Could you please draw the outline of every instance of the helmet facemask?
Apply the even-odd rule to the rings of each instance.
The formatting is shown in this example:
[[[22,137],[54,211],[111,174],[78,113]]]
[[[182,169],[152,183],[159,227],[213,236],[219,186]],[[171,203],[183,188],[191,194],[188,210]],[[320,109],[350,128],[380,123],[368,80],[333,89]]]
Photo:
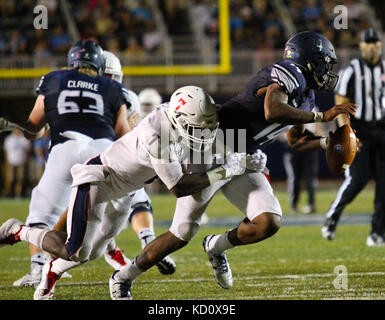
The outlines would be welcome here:
[[[312,89],[319,90],[333,91],[333,90],[337,84],[339,78],[338,74],[337,74],[332,71],[334,66],[337,62],[337,60],[326,55],[321,55],[318,60],[322,60],[316,65],[312,60],[307,63],[307,68],[311,75],[312,75],[311,79],[312,84]]]
[[[203,124],[199,124],[199,125],[187,122],[182,115],[175,115],[175,124],[179,134],[182,138],[181,142],[185,144],[189,148],[194,151],[199,152],[205,152],[209,150],[215,139],[219,124],[218,122],[215,122]]]

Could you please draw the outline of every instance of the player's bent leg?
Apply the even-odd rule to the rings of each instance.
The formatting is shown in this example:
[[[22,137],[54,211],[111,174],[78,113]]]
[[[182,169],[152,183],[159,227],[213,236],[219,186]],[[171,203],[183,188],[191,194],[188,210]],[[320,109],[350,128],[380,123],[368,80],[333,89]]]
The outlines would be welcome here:
[[[114,272],[109,279],[110,294],[112,300],[132,300],[131,291],[131,286],[137,277],[160,261],[166,256],[179,249],[185,246],[188,243],[178,238],[169,231],[168,231],[149,243],[130,265],[125,266],[121,269]]]
[[[273,213],[263,213],[255,217],[251,222],[247,217],[238,225],[238,227],[228,232],[228,239],[232,245],[236,246],[254,243],[264,240],[274,235],[280,228],[281,216],[277,214]]]
[[[280,219],[282,214],[278,199],[274,196],[273,191],[268,180],[264,174],[258,173],[247,173],[233,179],[222,187],[222,191],[226,198],[248,216],[234,229],[223,234],[206,236],[203,242],[204,250],[207,254],[212,266],[215,279],[222,288],[230,289],[233,285],[232,272],[226,256],[225,251],[239,245],[245,245],[261,241],[273,235],[279,230],[280,224]]]
[[[142,249],[146,247],[149,243],[155,239],[155,234],[153,224],[153,217],[152,208],[149,203],[138,203],[136,207],[130,215],[130,219],[132,227],[135,232],[138,236],[141,242]],[[161,260],[156,265],[160,273],[165,275],[169,275],[175,273],[176,269],[176,263],[170,256],[166,256]]]

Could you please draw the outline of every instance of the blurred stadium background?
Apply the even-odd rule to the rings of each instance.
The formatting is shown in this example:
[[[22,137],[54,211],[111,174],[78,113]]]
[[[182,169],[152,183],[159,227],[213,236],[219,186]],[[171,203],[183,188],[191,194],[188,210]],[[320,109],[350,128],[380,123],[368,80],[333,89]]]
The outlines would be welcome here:
[[[345,0],[340,3],[330,0],[62,0],[0,0],[0,115],[20,124],[27,118],[36,98],[35,89],[41,76],[50,70],[65,67],[67,50],[77,39],[91,38],[119,56],[123,65],[125,85],[137,93],[144,88],[152,87],[158,90],[165,102],[176,88],[189,84],[203,86],[219,104],[234,96],[261,67],[281,59],[284,42],[296,32],[306,30],[317,31],[327,36],[336,47],[339,59],[338,68],[342,67],[353,57],[359,54],[357,46],[361,30],[374,26],[383,35],[385,8],[385,1]],[[362,298],[383,298],[383,248],[367,249],[364,241],[368,231],[374,196],[373,188],[369,185],[346,210],[348,214],[355,213],[357,225],[341,225],[337,241],[327,242],[321,238],[320,225],[342,179],[332,175],[326,165],[324,153],[320,152],[319,177],[320,187],[317,199],[318,214],[290,228],[282,228],[278,235],[257,246],[255,252],[241,247],[229,253],[235,278],[236,284],[234,290],[224,292],[212,281],[209,267],[202,262],[201,234],[197,235],[187,249],[174,254],[180,273],[175,273],[176,278],[159,280],[159,275],[152,270],[139,280],[134,294],[135,298],[236,299],[281,298],[285,299]],[[100,259],[73,271],[73,279],[57,290],[57,299],[109,299],[106,282],[112,270]],[[28,269],[29,261],[27,244],[15,247],[5,247],[0,253],[0,299],[31,299],[33,288],[21,290],[10,285]],[[5,158],[2,146],[7,133],[0,134],[0,196],[0,223],[12,216],[25,220],[31,190],[38,180],[35,160],[37,155],[30,151],[24,176],[23,201],[5,200]],[[282,160],[284,145],[278,142],[267,148],[273,185],[285,215],[290,214],[285,180],[286,176]],[[204,232],[221,232],[230,225],[235,225],[234,219],[241,219],[240,214],[219,194],[208,210],[209,218],[221,222],[207,227]],[[167,230],[176,198],[166,194],[152,196],[156,217],[157,234]],[[351,290],[341,292],[332,288],[333,267],[342,263],[349,267]],[[348,7],[348,30],[333,29],[334,8],[338,3]],[[48,29],[34,29],[33,22],[36,16],[32,11],[38,3],[48,7]],[[139,244],[131,232],[117,240],[131,258],[139,249]],[[315,101],[321,111],[331,107],[334,101],[333,93],[318,93]],[[323,129],[333,129],[333,125]]]
[[[65,66],[67,49],[79,38],[93,38],[105,48],[117,54],[122,62],[124,73],[124,85],[138,93],[142,88],[155,87],[166,101],[175,88],[188,84],[197,84],[208,90],[219,104],[236,94],[259,68],[280,59],[285,41],[297,31],[314,30],[326,35],[336,47],[339,59],[338,67],[345,66],[349,59],[358,54],[357,47],[360,31],[371,26],[381,31],[385,4],[381,1],[357,0],[347,0],[342,2],[348,9],[348,30],[336,30],[333,26],[335,1],[299,0],[123,0],[46,0],[42,1],[24,0],[0,0],[0,115],[16,122],[22,122],[27,117],[36,97],[34,90],[41,76],[50,70]],[[283,144],[277,143],[269,148],[269,164],[273,180],[285,180],[285,172],[282,162]],[[32,24],[37,15],[33,11],[38,3],[48,8],[48,29],[35,29]],[[329,93],[317,94],[317,104],[321,111],[333,105],[333,95]],[[320,153],[320,169],[319,174],[321,178],[333,178],[325,163],[324,156]],[[24,194],[28,195],[37,179],[25,174]],[[4,192],[4,169],[0,181],[0,192]],[[4,152],[0,150],[0,159],[4,164]],[[5,134],[1,134],[0,143],[4,140]],[[33,164],[26,167],[33,171]],[[34,159],[31,153],[30,162]]]

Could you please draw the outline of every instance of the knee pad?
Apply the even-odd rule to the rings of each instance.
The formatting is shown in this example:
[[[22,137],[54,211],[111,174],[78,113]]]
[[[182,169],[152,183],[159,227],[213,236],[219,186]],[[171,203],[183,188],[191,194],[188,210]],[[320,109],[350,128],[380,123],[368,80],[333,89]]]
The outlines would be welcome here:
[[[130,223],[134,215],[140,212],[148,212],[152,214],[153,214],[153,210],[151,205],[150,202],[146,201],[145,202],[141,202],[137,203],[131,207],[131,211],[128,219]]]
[[[178,238],[184,241],[189,242],[195,236],[199,229],[200,225],[196,222],[182,222],[184,223],[180,223],[176,226],[172,225],[169,231],[175,235]]]

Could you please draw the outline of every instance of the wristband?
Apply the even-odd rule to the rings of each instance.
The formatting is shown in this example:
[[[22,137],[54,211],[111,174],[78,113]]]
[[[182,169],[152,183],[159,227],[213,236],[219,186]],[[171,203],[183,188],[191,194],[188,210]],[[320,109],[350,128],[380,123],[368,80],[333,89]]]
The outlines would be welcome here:
[[[223,180],[227,178],[226,168],[225,168],[222,166],[216,168],[206,172],[209,181],[211,185],[218,181]]]
[[[314,117],[313,121],[316,122],[322,122],[323,120],[324,115],[323,112],[313,112],[314,116]]]
[[[319,142],[322,149],[326,150],[327,148],[327,141],[326,143],[327,137],[321,137],[320,140],[320,142]]]

